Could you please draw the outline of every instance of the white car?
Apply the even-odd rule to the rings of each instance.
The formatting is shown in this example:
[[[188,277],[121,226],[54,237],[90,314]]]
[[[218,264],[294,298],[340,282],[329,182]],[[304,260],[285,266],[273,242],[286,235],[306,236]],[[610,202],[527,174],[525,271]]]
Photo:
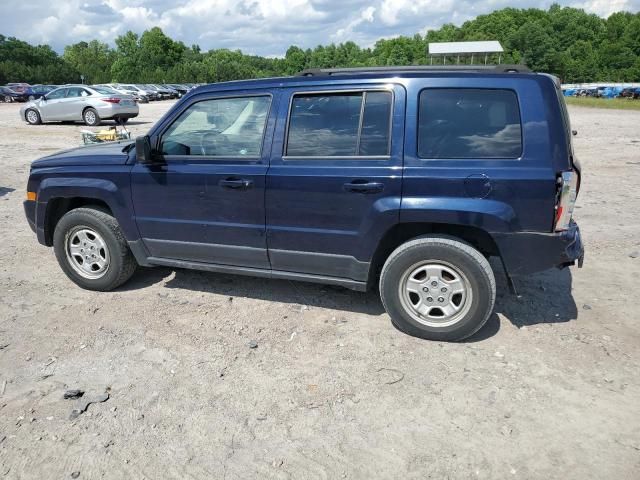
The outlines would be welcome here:
[[[138,88],[133,85],[125,84],[102,84],[96,86],[102,86],[110,88],[115,90],[122,94],[129,95],[133,96],[139,103],[149,103],[150,99],[149,93]]]

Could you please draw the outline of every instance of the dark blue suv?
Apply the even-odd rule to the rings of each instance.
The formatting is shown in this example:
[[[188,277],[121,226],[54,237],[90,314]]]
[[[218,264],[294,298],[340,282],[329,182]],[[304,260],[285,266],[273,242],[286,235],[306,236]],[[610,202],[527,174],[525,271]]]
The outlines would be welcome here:
[[[382,301],[395,326],[411,335],[438,340],[462,340],[479,330],[492,312],[496,293],[494,274],[487,258],[498,256],[511,286],[513,277],[583,261],[583,245],[572,212],[580,182],[580,169],[574,155],[569,119],[557,78],[518,67],[434,69],[423,67],[312,70],[295,77],[232,82],[203,86],[188,93],[144,136],[135,141],[79,148],[34,161],[28,183],[26,216],[40,243],[53,247],[61,267],[72,281],[84,288],[104,291],[114,289],[129,279],[138,265],[183,268],[334,284],[361,291],[378,285]]]

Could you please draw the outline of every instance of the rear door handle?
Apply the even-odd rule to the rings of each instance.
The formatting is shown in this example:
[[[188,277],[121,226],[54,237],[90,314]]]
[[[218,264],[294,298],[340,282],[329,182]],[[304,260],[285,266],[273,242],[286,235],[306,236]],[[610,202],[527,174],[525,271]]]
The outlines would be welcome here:
[[[365,193],[369,194],[382,192],[384,188],[384,184],[377,182],[364,182],[355,181],[348,183],[344,183],[343,187],[345,191],[353,193]]]
[[[246,190],[253,187],[253,182],[252,180],[236,178],[228,178],[219,181],[219,186],[231,189]]]

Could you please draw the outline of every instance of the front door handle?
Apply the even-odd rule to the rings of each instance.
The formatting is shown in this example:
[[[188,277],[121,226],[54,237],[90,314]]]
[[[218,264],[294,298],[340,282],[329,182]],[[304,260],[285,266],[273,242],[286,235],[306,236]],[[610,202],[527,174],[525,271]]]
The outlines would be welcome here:
[[[384,184],[377,182],[358,181],[354,181],[349,183],[344,183],[343,187],[345,191],[353,193],[363,193],[367,194],[376,193],[382,192],[384,188]]]
[[[219,181],[219,186],[226,188],[233,189],[242,190],[246,190],[253,187],[253,182],[252,180],[237,178],[228,178]]]

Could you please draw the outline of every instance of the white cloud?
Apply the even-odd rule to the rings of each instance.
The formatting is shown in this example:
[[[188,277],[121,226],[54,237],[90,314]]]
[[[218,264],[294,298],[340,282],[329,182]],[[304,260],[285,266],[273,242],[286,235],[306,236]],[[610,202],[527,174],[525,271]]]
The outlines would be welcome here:
[[[360,16],[351,21],[344,27],[338,29],[335,33],[331,35],[331,40],[337,42],[342,42],[350,39],[354,35],[354,30],[364,23],[374,23],[374,15],[377,9],[373,6],[369,6],[360,12]]]
[[[427,16],[436,14],[440,15],[447,12],[456,13],[456,0],[383,0],[380,9],[380,20],[387,25],[398,25],[404,18],[413,17],[423,14]],[[458,2],[458,4],[465,2]]]
[[[49,43],[59,52],[67,44],[95,38],[113,45],[115,37],[129,30],[139,33],[154,26],[159,26],[170,36],[187,44],[198,43],[205,50],[213,48],[241,49],[248,53],[281,57],[289,45],[294,44],[306,48],[331,42],[342,42],[350,40],[368,47],[378,39],[424,32],[428,27],[437,28],[444,23],[451,22],[458,24],[476,16],[507,6],[523,8],[535,7],[548,8],[554,0],[487,0],[480,2],[469,0],[68,0],[57,2],[46,0],[13,3],[11,15],[0,16],[0,33],[20,38],[33,43]],[[640,0],[565,0],[557,3],[578,7],[605,17],[618,10],[640,11]]]
[[[638,2],[627,0],[593,0],[573,4],[577,8],[583,8],[588,11],[603,17],[607,17],[615,12],[625,10],[638,10],[639,7]]]

